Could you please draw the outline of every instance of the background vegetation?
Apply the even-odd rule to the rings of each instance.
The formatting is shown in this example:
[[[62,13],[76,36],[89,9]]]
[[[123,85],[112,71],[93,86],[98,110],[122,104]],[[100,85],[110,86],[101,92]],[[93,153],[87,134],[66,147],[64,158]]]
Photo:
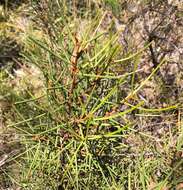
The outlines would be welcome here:
[[[181,2],[168,0],[164,1],[96,0],[68,1],[64,0],[16,1],[1,1],[0,12],[0,49],[1,53],[0,60],[0,111],[0,184],[2,189],[58,189],[140,189],[147,190],[183,189],[183,177],[182,173],[183,165],[182,96],[183,79],[182,66],[183,47],[182,30],[183,6]]]

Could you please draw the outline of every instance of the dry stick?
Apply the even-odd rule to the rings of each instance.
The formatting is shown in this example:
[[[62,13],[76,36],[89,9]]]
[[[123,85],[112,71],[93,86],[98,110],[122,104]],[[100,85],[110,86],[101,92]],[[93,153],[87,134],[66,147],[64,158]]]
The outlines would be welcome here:
[[[20,69],[21,68],[27,72],[29,74],[31,74],[31,72],[28,67],[27,67],[17,60],[18,59],[13,58],[13,61],[17,63],[18,65],[19,67],[20,65]]]

